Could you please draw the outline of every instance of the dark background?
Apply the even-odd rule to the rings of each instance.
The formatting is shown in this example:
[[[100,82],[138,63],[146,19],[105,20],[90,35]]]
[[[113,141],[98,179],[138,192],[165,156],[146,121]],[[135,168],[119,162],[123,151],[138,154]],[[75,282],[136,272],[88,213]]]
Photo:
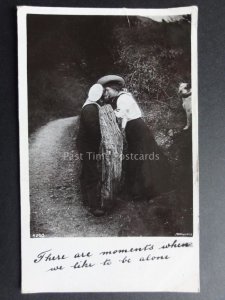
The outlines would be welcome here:
[[[165,115],[168,113],[174,116],[170,120],[167,116],[167,123],[175,124],[159,124],[164,127],[179,129],[179,122],[185,122],[186,117],[181,105],[180,97],[178,95],[178,87],[180,82],[191,82],[191,15],[185,15],[173,22],[157,22],[149,18],[137,16],[79,16],[37,15],[27,14],[27,48],[28,70],[28,103],[29,135],[51,120],[78,115],[85,100],[90,86],[105,74],[117,74],[123,77],[126,83],[126,88],[136,96],[142,110],[158,114],[158,119],[152,121],[151,128],[162,119],[166,119]],[[183,120],[176,118],[180,113],[183,114]],[[158,108],[152,106],[154,101]]]
[[[178,232],[192,234],[193,230],[192,144],[191,130],[183,131],[187,119],[178,92],[179,83],[184,82],[191,83],[191,15],[178,16],[173,22],[167,21],[157,22],[153,19],[139,16],[76,16],[27,14],[28,98],[29,143],[30,149],[36,150],[33,158],[30,150],[30,191],[32,232],[54,231],[54,225],[49,221],[54,213],[54,209],[49,209],[49,214],[45,214],[45,222],[41,217],[42,203],[34,197],[33,181],[39,189],[43,179],[51,175],[50,163],[44,162],[44,169],[49,168],[47,174],[41,169],[42,159],[35,165],[34,160],[38,158],[39,148],[35,143],[36,137],[49,125],[48,121],[79,115],[90,86],[105,74],[118,74],[125,79],[126,87],[135,97],[143,113],[143,119],[149,127],[161,150],[168,159],[171,168],[169,194],[160,195],[150,203],[138,203],[134,210],[128,207],[124,210],[124,224],[118,224],[120,235],[154,235],[169,236],[174,235]],[[63,220],[57,219],[59,224],[70,222],[61,206],[57,217],[63,216]],[[64,183],[67,177],[65,170],[60,170],[61,179]],[[34,179],[35,173],[42,173],[42,180]],[[76,202],[69,205],[69,211],[78,204]],[[123,209],[118,207],[118,213],[123,215]],[[41,223],[50,223],[44,229]],[[52,184],[58,180],[53,175]],[[59,141],[54,147],[56,152],[59,145]],[[139,206],[139,217],[135,218]],[[77,201],[80,197],[79,192],[76,197]],[[51,139],[55,132],[50,132]],[[73,133],[78,126],[74,125]],[[116,221],[116,214],[112,217]],[[104,220],[102,226],[108,221]],[[41,144],[46,144],[42,139]],[[62,195],[64,200],[67,195]],[[47,198],[43,204],[47,204]],[[63,145],[67,144],[65,139]],[[72,185],[76,187],[75,181]]]
[[[173,300],[188,299],[225,300],[225,294],[224,281],[225,283],[224,236],[225,227],[224,216],[225,205],[224,200],[225,151],[224,138],[224,94],[225,90],[224,79],[224,71],[225,59],[224,54],[225,44],[224,33],[225,21],[224,17],[225,5],[223,1],[216,0],[212,1],[137,1],[56,1],[1,1],[0,14],[1,41],[0,48],[0,75],[1,115],[0,121],[1,137],[1,211],[0,226],[1,240],[0,255],[1,259],[0,266],[0,299],[155,299],[163,299]],[[20,214],[19,189],[18,120],[17,71],[16,5],[33,5],[41,6],[110,7],[151,8],[161,8],[194,5],[199,5],[199,31],[198,35],[199,41],[198,47],[199,61],[199,140],[200,172],[200,219],[201,233],[200,240],[201,294],[152,293],[120,294],[79,294],[20,295]]]

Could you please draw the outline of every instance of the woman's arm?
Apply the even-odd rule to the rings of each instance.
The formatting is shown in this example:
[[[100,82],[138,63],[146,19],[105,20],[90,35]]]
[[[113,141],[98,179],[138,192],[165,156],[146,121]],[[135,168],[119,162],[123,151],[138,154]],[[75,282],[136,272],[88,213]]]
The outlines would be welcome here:
[[[115,111],[116,117],[122,119],[122,129],[125,129],[128,119],[127,117],[127,113],[128,113],[130,108],[129,107],[131,103],[130,98],[130,96],[126,94],[124,94],[120,96],[117,101],[117,109]]]

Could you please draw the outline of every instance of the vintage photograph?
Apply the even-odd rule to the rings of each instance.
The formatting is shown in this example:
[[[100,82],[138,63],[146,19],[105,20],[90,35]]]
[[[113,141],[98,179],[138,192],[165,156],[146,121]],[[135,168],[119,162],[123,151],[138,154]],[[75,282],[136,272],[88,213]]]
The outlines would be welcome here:
[[[193,82],[191,74],[191,29],[192,19],[191,14],[173,15],[66,15],[28,14],[26,18],[27,26],[27,85],[29,152],[30,238],[63,237],[122,237],[157,236],[180,237],[193,235],[193,169],[192,86]]]
[[[22,293],[60,292],[199,292],[198,161],[197,48],[197,7],[162,9],[126,9],[29,7],[18,7],[18,41],[20,158]]]

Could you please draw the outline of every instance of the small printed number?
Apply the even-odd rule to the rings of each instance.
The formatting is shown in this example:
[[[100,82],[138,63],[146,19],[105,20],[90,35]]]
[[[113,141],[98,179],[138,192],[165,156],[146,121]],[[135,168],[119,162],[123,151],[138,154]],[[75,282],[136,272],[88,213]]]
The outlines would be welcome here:
[[[32,234],[32,237],[36,238],[40,238],[44,237],[44,234],[38,234],[40,233],[36,234]]]

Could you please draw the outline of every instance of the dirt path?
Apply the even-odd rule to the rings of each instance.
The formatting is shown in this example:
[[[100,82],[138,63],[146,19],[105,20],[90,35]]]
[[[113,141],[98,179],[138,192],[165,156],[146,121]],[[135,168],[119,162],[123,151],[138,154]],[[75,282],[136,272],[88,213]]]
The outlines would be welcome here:
[[[31,235],[38,234],[43,234],[47,237],[102,236],[114,236],[165,235],[173,235],[175,220],[174,199],[177,197],[172,193],[160,197],[160,199],[154,199],[148,202],[143,202],[137,203],[120,200],[114,210],[111,214],[99,218],[92,216],[82,204],[80,192],[79,177],[80,161],[74,157],[76,153],[75,142],[78,125],[78,116],[52,121],[39,129],[30,139],[30,189],[31,211]],[[168,209],[161,204],[166,202]]]
[[[30,171],[31,209],[32,213],[31,217],[32,233],[36,234],[40,233],[46,236],[100,236],[117,235],[119,230],[118,225],[118,220],[109,216],[101,218],[95,218],[83,207],[81,201],[78,176],[80,164],[78,160],[74,159],[75,151],[75,140],[78,117],[71,117],[73,118],[60,119],[49,123],[40,129],[32,138],[30,142]]]

